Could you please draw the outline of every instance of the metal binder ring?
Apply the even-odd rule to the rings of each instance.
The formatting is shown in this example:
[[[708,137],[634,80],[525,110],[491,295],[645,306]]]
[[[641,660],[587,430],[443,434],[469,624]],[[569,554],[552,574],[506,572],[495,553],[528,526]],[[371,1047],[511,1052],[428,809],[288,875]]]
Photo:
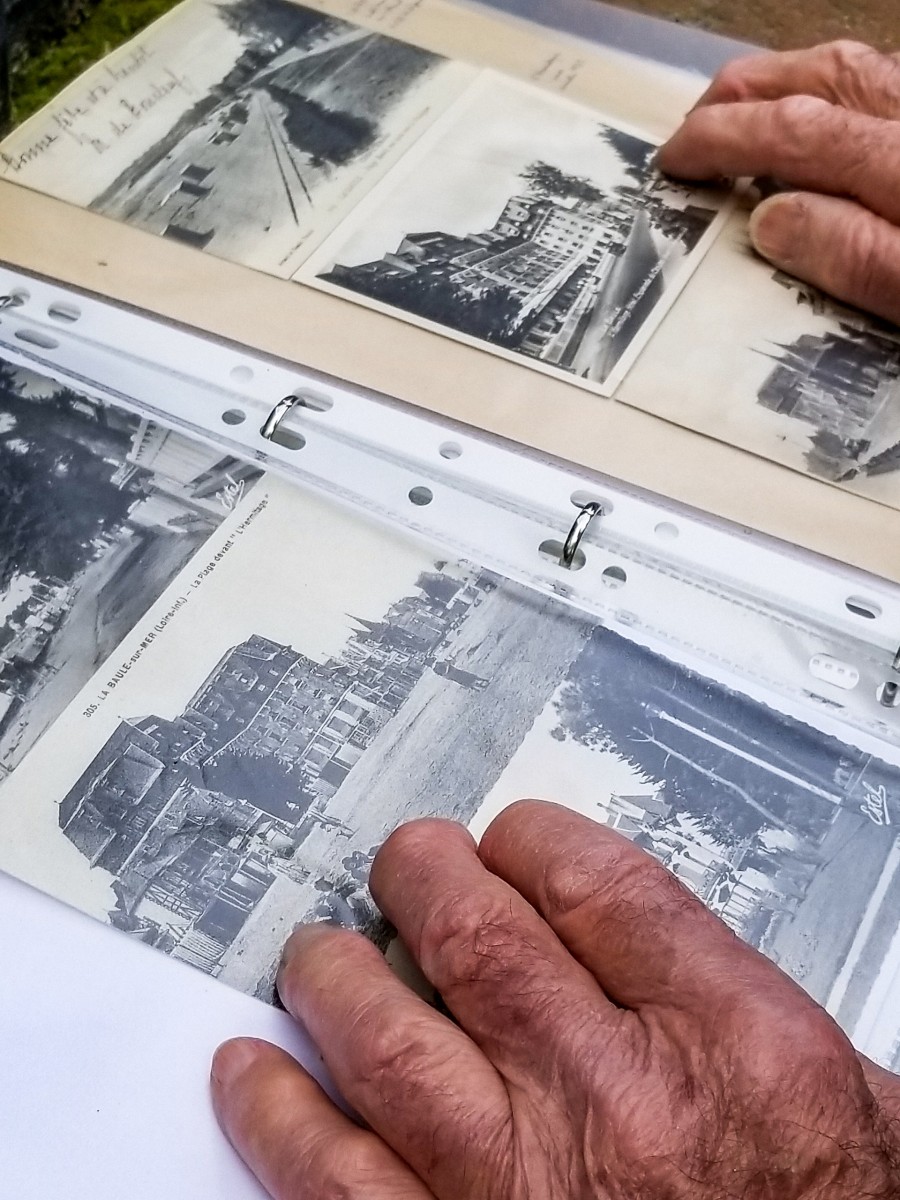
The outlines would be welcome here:
[[[563,546],[560,558],[560,565],[567,568],[571,568],[580,544],[592,521],[603,513],[602,505],[596,502],[590,502],[582,506],[570,529]]]
[[[0,296],[0,310],[16,307],[20,306],[24,304],[24,299],[20,296],[12,294]]]
[[[268,440],[272,440],[281,422],[289,411],[298,403],[299,397],[290,395],[283,398],[273,407],[260,430],[261,436]]]

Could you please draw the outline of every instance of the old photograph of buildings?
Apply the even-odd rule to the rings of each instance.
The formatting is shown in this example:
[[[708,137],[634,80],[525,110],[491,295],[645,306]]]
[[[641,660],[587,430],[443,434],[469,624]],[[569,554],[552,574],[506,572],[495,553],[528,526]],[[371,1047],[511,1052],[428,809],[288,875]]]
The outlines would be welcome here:
[[[469,74],[418,48],[282,0],[237,0],[217,7],[218,16],[240,39],[240,52],[224,79],[186,111],[152,148],[128,166],[90,205],[94,210],[229,259],[289,277],[307,253],[309,241],[324,234],[362,183],[371,181],[425,119],[432,104],[455,93],[452,80],[467,79]]]
[[[330,237],[299,272],[304,281],[526,364],[609,394],[699,262],[718,226],[722,196],[682,187],[664,179],[651,165],[656,146],[633,132],[604,121],[597,112],[487,73]]]
[[[775,363],[757,392],[757,402],[764,407],[803,423],[809,438],[809,448],[803,453],[809,473],[838,483],[881,475],[900,470],[900,330],[832,307],[811,289],[779,271],[773,279],[797,295],[798,303],[808,303],[811,311],[827,314],[832,326],[827,332],[802,334],[791,342],[771,346],[770,354]]]
[[[28,371],[0,361],[0,780],[10,772],[237,503],[260,471]]]
[[[897,328],[842,305],[750,254],[744,214],[736,214],[733,224],[711,250],[698,273],[620,389],[617,398],[675,422],[895,507],[900,506],[900,337]]]
[[[623,832],[657,855],[743,937],[771,956],[830,1008],[867,1051],[887,1063],[900,1057],[900,771],[602,627],[586,616],[471,564],[448,560],[269,479],[252,493],[254,520],[215,535],[158,604],[163,610],[194,587],[194,597],[126,673],[114,670],[145,637],[141,625],[8,781],[0,814],[0,864],[135,937],[246,992],[270,999],[279,946],[297,921],[328,917],[363,930],[383,946],[387,937],[367,892],[368,869],[379,842],[399,821],[426,814],[455,818],[480,831],[495,812],[523,794],[557,799]],[[283,554],[285,529],[291,529],[293,553]]]
[[[327,914],[380,935],[365,885],[374,848],[400,820],[433,812],[468,822],[559,683],[588,632],[587,623],[558,605],[467,564],[449,562],[417,544],[351,518],[287,485],[267,478],[248,498],[254,520],[219,530],[4,786],[0,815],[0,867],[247,992],[269,996],[279,947],[294,922]],[[146,636],[183,596],[189,600],[151,643]]]
[[[103,61],[4,143],[0,171],[19,181],[170,239],[288,279],[312,246],[477,73],[408,44],[284,0],[194,0],[174,10],[112,59]]]

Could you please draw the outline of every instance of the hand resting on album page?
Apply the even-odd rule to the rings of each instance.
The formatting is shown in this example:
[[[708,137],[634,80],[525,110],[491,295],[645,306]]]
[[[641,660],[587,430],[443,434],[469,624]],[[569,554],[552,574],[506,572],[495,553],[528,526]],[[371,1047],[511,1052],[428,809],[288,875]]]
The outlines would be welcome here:
[[[632,843],[605,827],[555,805],[524,800],[497,816],[478,847],[465,829],[448,821],[420,820],[396,830],[376,857],[370,882],[373,894],[456,1020],[436,1012],[394,976],[377,950],[359,934],[327,925],[303,926],[289,942],[277,984],[285,1005],[315,1039],[338,1086],[367,1124],[357,1125],[335,1107],[309,1076],[281,1049],[247,1038],[225,1043],[213,1063],[213,1096],[219,1119],[237,1149],[276,1200],[763,1200],[896,1200],[900,1195],[900,1079],[861,1059],[829,1016],[773,965],[741,942],[666,870]]]
[[[751,220],[751,237],[757,250],[774,264],[839,298],[895,322],[900,322],[900,56],[881,54],[864,45],[842,41],[805,51],[754,55],[734,61],[723,69],[675,135],[660,152],[659,165],[667,173],[694,180],[747,176],[770,177],[794,190],[778,193],[759,204]]]

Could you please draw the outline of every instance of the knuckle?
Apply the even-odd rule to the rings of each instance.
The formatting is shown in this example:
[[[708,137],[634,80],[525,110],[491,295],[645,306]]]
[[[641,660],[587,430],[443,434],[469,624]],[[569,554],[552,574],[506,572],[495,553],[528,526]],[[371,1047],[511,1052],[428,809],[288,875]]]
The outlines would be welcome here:
[[[855,74],[859,70],[860,66],[880,56],[872,47],[860,41],[845,38],[836,40],[827,44],[822,48],[832,69],[839,75],[847,73]]]
[[[841,102],[850,108],[872,115],[888,118],[900,116],[900,63],[895,56],[883,54],[867,44],[851,40],[839,40],[824,47],[828,74],[833,78],[835,91]]]
[[[832,1076],[849,1082],[849,1070],[853,1065],[853,1051],[844,1034],[823,1010],[818,1010],[804,996],[799,1004],[797,994],[792,994],[782,1007],[782,1011],[771,1013],[765,1036],[765,1044],[760,1046],[759,1066],[768,1065],[768,1075],[771,1080],[790,1077],[796,1086],[804,1087]]]
[[[839,131],[835,122],[839,111],[828,101],[812,96],[794,94],[771,103],[769,133],[776,159],[781,165],[781,171],[789,178],[806,174],[810,164],[815,162],[823,152],[823,142],[833,143]]]
[[[673,875],[643,851],[624,838],[610,845],[602,863],[595,859],[574,864],[564,872],[557,872],[545,880],[545,899],[550,913],[557,919],[575,918],[587,909],[593,909],[594,919],[603,921],[632,920],[637,915],[668,909],[680,909],[694,900]]]
[[[378,1185],[386,1182],[384,1164],[364,1135],[354,1133],[337,1139],[324,1132],[321,1136],[309,1138],[291,1173],[297,1195],[313,1195],[318,1200],[360,1200],[378,1190]]]
[[[660,864],[651,860],[644,864],[635,863],[623,872],[617,886],[612,905],[613,912],[624,918],[633,919],[634,915],[657,918],[664,914],[694,910],[701,911],[702,907],[699,902],[672,873]]]
[[[381,1019],[369,1023],[357,1045],[357,1063],[361,1084],[376,1094],[383,1106],[391,1103],[405,1105],[410,1090],[420,1078],[435,1070],[433,1039],[424,1023],[406,1021],[401,1029],[383,1012]]]
[[[750,73],[755,66],[756,55],[749,55],[732,60],[719,70],[713,79],[710,91],[714,93],[718,101],[723,102],[740,101],[747,98],[751,92],[749,77]]]
[[[458,896],[435,910],[423,927],[420,946],[423,963],[431,965],[428,973],[440,990],[450,984],[475,982],[501,972],[523,940],[523,930],[515,920],[509,901],[496,897],[468,895]]]
[[[820,124],[833,115],[834,107],[827,101],[817,97],[798,94],[793,94],[773,102],[772,111],[777,132],[793,143],[803,143],[809,135],[810,129]]]

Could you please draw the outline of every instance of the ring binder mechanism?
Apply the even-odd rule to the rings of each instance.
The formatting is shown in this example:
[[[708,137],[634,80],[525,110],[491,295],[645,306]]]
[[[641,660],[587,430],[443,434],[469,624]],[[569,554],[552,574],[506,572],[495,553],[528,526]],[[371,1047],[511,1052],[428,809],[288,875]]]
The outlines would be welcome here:
[[[280,424],[289,411],[299,403],[299,396],[289,395],[284,397],[273,407],[260,429],[261,436],[270,441],[275,440]]]
[[[24,302],[23,296],[15,294],[0,295],[0,311],[7,309],[21,306]]]
[[[597,502],[590,502],[582,506],[566,537],[560,557],[560,563],[563,567],[571,569],[581,542],[591,523],[603,513],[602,505]]]
[[[0,352],[10,360],[267,468],[348,506],[585,611],[627,638],[691,667],[697,664],[718,681],[872,753],[900,758],[900,705],[884,681],[892,668],[900,673],[900,586],[560,462],[556,462],[291,364],[195,333],[35,277],[0,267],[0,295],[18,299],[0,310]],[[303,433],[286,428],[284,418],[295,407],[303,409]],[[601,531],[584,547],[585,531],[602,514]],[[538,549],[551,543],[556,548],[550,557]]]

